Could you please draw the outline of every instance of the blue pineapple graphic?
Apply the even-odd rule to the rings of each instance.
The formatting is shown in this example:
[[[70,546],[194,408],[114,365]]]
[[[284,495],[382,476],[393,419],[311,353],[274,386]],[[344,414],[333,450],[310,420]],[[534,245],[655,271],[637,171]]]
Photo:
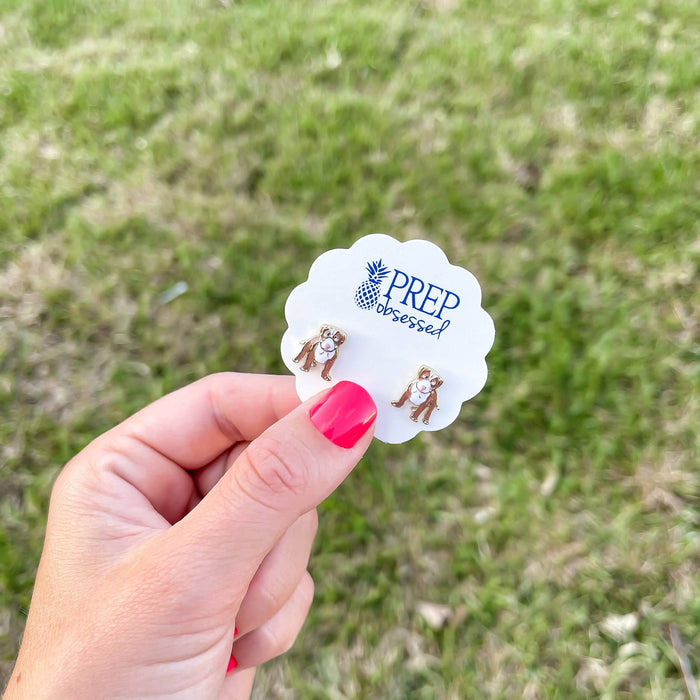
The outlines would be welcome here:
[[[367,265],[368,279],[361,284],[357,289],[354,297],[356,305],[362,309],[369,310],[375,307],[379,298],[381,285],[383,280],[389,273],[388,267],[383,266],[381,258],[380,260],[368,263]]]

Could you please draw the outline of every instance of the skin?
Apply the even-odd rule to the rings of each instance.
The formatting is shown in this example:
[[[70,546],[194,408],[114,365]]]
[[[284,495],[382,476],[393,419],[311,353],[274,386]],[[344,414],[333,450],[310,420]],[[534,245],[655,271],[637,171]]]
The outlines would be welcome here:
[[[292,377],[226,374],[212,375],[160,399],[86,446],[61,472],[52,492],[45,543],[21,649],[4,698],[12,700],[19,698],[248,698],[257,666],[291,647],[312,604],[313,582],[306,568],[317,525],[316,506],[342,482],[368,447],[374,430],[369,430],[352,449],[337,447],[315,427],[307,415],[319,396],[299,406]],[[233,651],[239,667],[226,675],[227,664]]]

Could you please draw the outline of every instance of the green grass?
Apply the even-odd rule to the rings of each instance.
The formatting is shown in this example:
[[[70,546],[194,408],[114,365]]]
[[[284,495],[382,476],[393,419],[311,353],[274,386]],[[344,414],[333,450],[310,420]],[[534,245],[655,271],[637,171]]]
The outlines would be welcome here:
[[[40,550],[51,483],[61,465],[95,435],[168,390],[212,371],[283,372],[278,350],[285,299],[319,253],[375,231],[432,240],[479,278],[497,329],[487,386],[451,428],[401,446],[374,445],[347,485],[325,502],[311,571],[317,583],[316,603],[295,650],[259,673],[258,697],[349,698],[686,698],[668,626],[677,625],[698,676],[700,651],[700,541],[698,537],[700,228],[700,17],[695,0],[660,3],[626,0],[300,2],[117,2],[98,5],[80,0],[0,1],[0,561],[0,678],[8,672],[20,637]],[[419,612],[424,601],[449,606],[444,627],[430,626]],[[637,628],[616,636],[611,616],[635,613]],[[159,295],[182,279],[188,292],[165,305]]]

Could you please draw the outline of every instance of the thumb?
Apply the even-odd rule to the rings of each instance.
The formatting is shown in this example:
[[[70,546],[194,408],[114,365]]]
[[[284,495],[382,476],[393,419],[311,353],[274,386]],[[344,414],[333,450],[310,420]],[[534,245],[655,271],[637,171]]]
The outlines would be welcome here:
[[[231,572],[235,571],[236,583],[240,583],[242,597],[248,584],[261,562],[279,538],[299,516],[315,507],[339,485],[359,461],[371,442],[377,407],[366,390],[353,382],[342,381],[329,390],[309,400],[269,428],[247,447],[217,484],[194,510],[170,530],[178,542],[178,547],[203,580],[219,590],[222,585],[231,593]]]

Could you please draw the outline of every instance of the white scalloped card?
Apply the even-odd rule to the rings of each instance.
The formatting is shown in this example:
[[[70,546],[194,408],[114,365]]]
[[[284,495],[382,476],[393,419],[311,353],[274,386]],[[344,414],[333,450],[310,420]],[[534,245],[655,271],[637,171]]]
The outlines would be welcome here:
[[[493,345],[495,331],[492,319],[481,306],[481,289],[475,277],[466,269],[450,264],[442,250],[430,241],[414,240],[402,243],[385,234],[371,234],[360,239],[349,249],[332,249],[315,259],[307,280],[292,291],[285,305],[288,328],[281,341],[282,360],[296,377],[296,389],[302,401],[339,381],[350,380],[363,386],[374,399],[378,411],[375,436],[386,443],[399,443],[409,440],[422,430],[440,430],[456,420],[463,402],[475,396],[485,385],[487,374],[485,357]]]

